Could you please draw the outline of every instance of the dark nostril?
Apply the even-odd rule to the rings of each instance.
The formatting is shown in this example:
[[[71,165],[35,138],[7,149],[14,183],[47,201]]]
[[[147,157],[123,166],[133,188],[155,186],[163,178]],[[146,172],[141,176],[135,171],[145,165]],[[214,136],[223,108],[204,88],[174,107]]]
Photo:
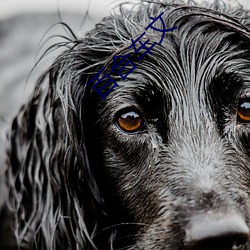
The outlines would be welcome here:
[[[235,241],[233,247],[234,245],[235,249],[239,248],[245,245],[246,245],[246,244],[248,240],[248,236],[250,235],[245,236],[247,235],[239,235],[239,236]]]
[[[221,215],[213,214],[206,214],[192,217],[186,231],[186,244],[189,250],[243,250],[249,238],[249,229],[243,218],[236,214]]]
[[[248,241],[248,237],[245,235],[237,234],[233,235],[229,234],[230,235],[222,235],[217,237],[202,239],[203,240],[189,242],[188,247],[188,249],[193,250],[243,250],[245,245]]]

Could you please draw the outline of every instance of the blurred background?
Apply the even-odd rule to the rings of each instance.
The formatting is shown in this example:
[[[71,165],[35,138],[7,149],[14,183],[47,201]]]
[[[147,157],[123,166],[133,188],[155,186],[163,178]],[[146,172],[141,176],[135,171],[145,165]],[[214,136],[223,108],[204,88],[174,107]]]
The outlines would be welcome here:
[[[18,110],[20,106],[27,98],[32,90],[39,75],[50,65],[52,60],[56,57],[60,50],[51,53],[43,59],[41,63],[32,70],[38,59],[50,45],[63,40],[55,36],[68,34],[66,29],[59,25],[53,25],[61,21],[67,23],[73,30],[76,35],[81,36],[87,31],[93,28],[95,24],[108,14],[113,7],[124,1],[116,0],[0,0],[0,175],[4,168],[4,158],[6,130],[10,125],[13,116]],[[224,0],[233,5],[242,4],[246,9],[250,9],[250,0]]]

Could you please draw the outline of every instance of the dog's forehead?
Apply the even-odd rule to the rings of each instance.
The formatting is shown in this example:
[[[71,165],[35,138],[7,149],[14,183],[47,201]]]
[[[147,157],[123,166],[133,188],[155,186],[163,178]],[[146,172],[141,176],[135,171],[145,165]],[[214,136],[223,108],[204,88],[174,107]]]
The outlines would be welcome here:
[[[250,73],[250,36],[247,27],[234,18],[215,10],[184,6],[171,7],[167,6],[161,6],[156,4],[147,9],[116,16],[111,17],[98,26],[91,36],[99,38],[94,41],[104,47],[103,55],[93,47],[95,53],[102,56],[104,63],[100,69],[105,66],[105,72],[115,79],[118,85],[109,92],[104,101],[105,105],[115,112],[124,107],[153,104],[152,107],[162,106],[164,110],[177,110],[177,107],[188,107],[179,111],[181,117],[185,109],[187,112],[192,107],[199,115],[201,108],[213,105],[214,97],[227,96],[231,100],[242,93],[246,95],[249,91]],[[118,75],[114,68],[116,56],[130,56],[131,63],[126,64],[126,71],[120,71],[124,76],[128,74],[126,79],[117,79]],[[178,27],[162,36],[162,22],[154,22],[154,28],[145,29],[154,18],[162,14],[164,23],[167,28]],[[136,45],[137,51],[131,44],[142,36],[142,40],[138,41]],[[150,52],[146,53],[146,48],[153,46]],[[138,49],[142,44],[146,45],[139,50]],[[103,37],[103,33],[109,36]]]
[[[248,92],[250,67],[249,52],[249,40],[248,35],[232,26],[231,23],[228,28],[225,22],[217,23],[213,20],[205,20],[202,15],[194,20],[185,22],[181,22],[177,25],[178,29],[169,34],[164,37],[162,44],[158,44],[152,49],[151,54],[147,54],[141,61],[136,64],[137,67],[132,75],[126,80],[119,83],[122,89],[130,89],[137,94],[141,91],[150,90],[154,94],[156,89],[159,92],[165,92],[171,95],[178,92],[185,96],[197,94],[200,99],[204,97],[204,93],[208,92],[210,84],[221,84],[221,87],[227,88],[226,84],[231,83],[230,79],[237,78],[241,78],[237,83],[241,80],[245,88]],[[221,76],[231,78],[226,82],[221,83],[215,80]],[[162,35],[155,32],[156,40]],[[120,93],[125,94],[125,91]],[[116,91],[118,93],[119,87]]]

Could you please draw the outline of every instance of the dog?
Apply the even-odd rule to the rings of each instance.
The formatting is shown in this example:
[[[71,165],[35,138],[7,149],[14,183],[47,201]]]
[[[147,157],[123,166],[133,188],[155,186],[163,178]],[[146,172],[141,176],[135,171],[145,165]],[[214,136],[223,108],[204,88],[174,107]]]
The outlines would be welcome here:
[[[216,0],[212,3],[199,5],[192,1],[154,2],[141,2],[132,6],[121,5],[117,11],[103,20],[82,38],[77,38],[69,42],[68,47],[55,61],[38,81],[33,94],[14,119],[8,135],[9,147],[7,151],[7,169],[5,177],[8,194],[1,213],[1,249],[63,249],[104,250],[108,249],[147,250],[199,250],[210,249],[231,250],[240,249],[249,250],[250,198],[250,16],[240,5],[235,7]],[[117,84],[103,99],[90,82],[104,67],[99,79],[107,73]],[[114,56],[129,56],[130,63],[123,67],[120,75],[112,69]],[[145,47],[136,53],[131,43],[142,35],[139,45],[155,46],[139,60],[145,51]],[[158,20],[145,33],[145,28],[161,14],[166,28],[178,27],[162,36],[163,23]]]

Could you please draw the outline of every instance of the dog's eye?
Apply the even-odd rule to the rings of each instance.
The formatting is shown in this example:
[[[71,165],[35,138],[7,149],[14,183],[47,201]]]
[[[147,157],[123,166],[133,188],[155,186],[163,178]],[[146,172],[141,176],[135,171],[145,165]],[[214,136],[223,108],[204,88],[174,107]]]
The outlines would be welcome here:
[[[237,121],[240,122],[246,123],[250,123],[250,98],[245,98],[243,99],[239,102],[237,114]]]
[[[117,123],[118,125],[123,131],[132,133],[135,132],[136,132],[142,129],[144,125],[144,120],[140,114],[134,111],[130,111],[128,112],[127,112],[120,114],[117,120]]]

